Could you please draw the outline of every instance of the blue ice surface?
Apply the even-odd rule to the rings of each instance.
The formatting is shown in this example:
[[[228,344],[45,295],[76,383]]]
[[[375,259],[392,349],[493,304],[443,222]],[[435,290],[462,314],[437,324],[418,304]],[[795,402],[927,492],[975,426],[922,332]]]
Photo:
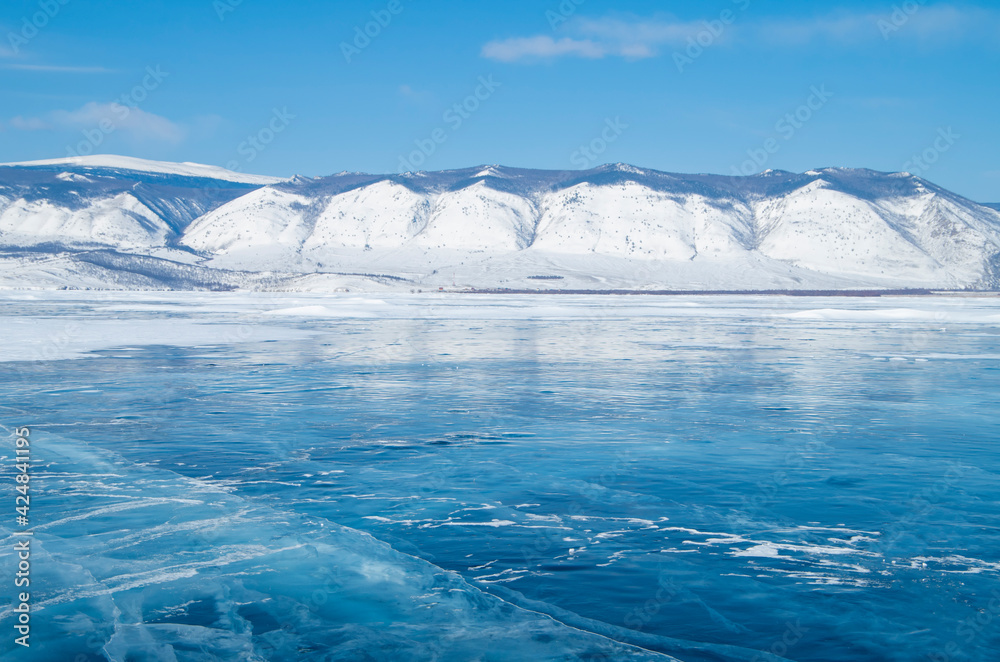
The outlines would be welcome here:
[[[472,306],[446,298],[343,309],[314,299],[283,316],[217,312],[212,324],[294,329],[302,334],[262,342],[228,328],[217,343],[129,344],[129,328],[150,320],[166,326],[205,317],[205,300],[169,294],[169,300],[111,306],[64,299],[19,301],[15,314],[22,323],[38,323],[42,343],[54,319],[121,323],[122,339],[78,357],[9,361],[1,384],[4,425],[33,427],[33,636],[31,652],[15,649],[10,608],[0,607],[3,660],[438,660],[602,660],[994,661],[1000,650],[1000,412],[1000,299],[895,299],[890,301],[685,298],[679,301],[593,298],[480,299]],[[12,446],[6,439],[1,477],[12,515],[0,520],[4,550],[14,542]],[[13,577],[13,557],[6,551],[2,574]]]

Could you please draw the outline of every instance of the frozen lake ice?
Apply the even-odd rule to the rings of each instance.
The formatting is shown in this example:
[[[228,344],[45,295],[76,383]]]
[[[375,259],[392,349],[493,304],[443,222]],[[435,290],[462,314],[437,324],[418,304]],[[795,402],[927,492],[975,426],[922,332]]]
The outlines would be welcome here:
[[[1000,297],[875,298],[406,295],[383,296],[159,293],[1,292],[2,425],[32,427],[33,660],[604,660],[993,661],[1000,646],[1000,412]],[[0,520],[4,550],[16,541],[12,435],[0,447],[11,516]],[[13,612],[0,601],[0,652],[13,651]],[[14,577],[14,557],[5,551],[5,577]]]

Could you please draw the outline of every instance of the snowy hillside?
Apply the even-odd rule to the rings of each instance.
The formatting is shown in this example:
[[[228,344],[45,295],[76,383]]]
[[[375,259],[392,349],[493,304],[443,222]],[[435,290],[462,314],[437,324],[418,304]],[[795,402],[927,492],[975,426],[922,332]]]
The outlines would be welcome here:
[[[537,171],[492,166],[453,171],[383,176],[347,173],[316,179],[278,180],[246,176],[210,167],[101,157],[82,164],[60,161],[0,166],[0,241],[8,260],[29,260],[24,251],[60,253],[61,275],[38,275],[40,287],[60,281],[74,288],[75,251],[88,250],[197,264],[204,271],[179,279],[176,286],[209,285],[217,272],[219,287],[278,287],[321,291],[342,288],[444,288],[694,290],[927,288],[932,289],[997,289],[1000,285],[1000,214],[910,175],[830,168],[799,174],[771,171],[754,176],[675,175],[618,164],[587,171]],[[158,262],[155,268],[162,288],[176,285]],[[100,275],[115,286],[113,261]],[[88,260],[87,286],[94,286],[94,259]],[[22,272],[18,287],[33,278]]]
[[[171,164],[118,157],[90,157],[0,165],[0,247],[28,247],[46,245],[75,248],[107,247],[127,250],[168,246],[177,242],[191,222],[224,204],[266,185],[283,181],[274,178],[247,176],[217,168],[192,164]]]

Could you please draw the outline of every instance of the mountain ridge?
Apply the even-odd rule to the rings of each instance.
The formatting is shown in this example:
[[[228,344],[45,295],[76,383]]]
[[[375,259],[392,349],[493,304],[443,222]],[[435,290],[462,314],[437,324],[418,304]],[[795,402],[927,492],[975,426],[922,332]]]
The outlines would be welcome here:
[[[453,170],[380,175],[348,172],[322,177],[262,178],[196,164],[174,164],[104,156],[0,165],[0,250],[5,261],[30,269],[31,256],[60,254],[66,259],[65,275],[38,274],[41,282],[73,287],[74,253],[104,250],[218,270],[227,288],[245,274],[247,288],[273,282],[257,275],[282,272],[298,288],[304,278],[332,290],[349,287],[334,274],[379,273],[411,286],[487,288],[600,289],[799,289],[914,288],[991,290],[1000,287],[1000,209],[979,204],[908,173],[884,173],[868,169],[824,168],[799,173],[771,170],[750,177],[670,173],[618,163],[587,170],[541,170],[488,165]],[[386,286],[384,279],[369,284],[377,289]],[[367,285],[348,279],[354,288]]]

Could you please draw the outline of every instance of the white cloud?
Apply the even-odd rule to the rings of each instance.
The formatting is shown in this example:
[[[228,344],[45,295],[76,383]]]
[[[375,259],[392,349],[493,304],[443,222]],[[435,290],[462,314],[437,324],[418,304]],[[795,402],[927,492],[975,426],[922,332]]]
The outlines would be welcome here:
[[[923,42],[927,44],[971,43],[993,45],[1000,43],[1000,11],[978,7],[937,4],[918,8],[909,14],[891,8],[882,13],[841,11],[821,16],[800,18],[753,20],[737,11],[727,24],[722,24],[717,14],[698,21],[680,21],[669,17],[641,18],[604,17],[598,18],[574,17],[561,26],[557,36],[545,34],[491,41],[482,48],[481,56],[503,62],[536,62],[568,57],[591,59],[618,57],[629,59],[643,59],[686,48],[691,40],[703,34],[712,45],[725,44],[742,46],[795,47],[826,45],[849,47],[875,44],[897,39]]]
[[[668,17],[659,17],[651,19],[632,19],[612,18],[596,19],[577,17],[567,23],[563,31],[569,34],[558,38],[548,35],[540,35],[491,41],[482,48],[482,57],[505,62],[534,61],[549,60],[562,57],[574,57],[588,59],[600,59],[608,57],[619,57],[629,59],[644,59],[657,56],[663,47],[679,47],[706,28],[703,22],[681,22]]]
[[[10,128],[25,131],[73,129],[84,130],[100,129],[106,133],[119,132],[137,141],[145,141],[149,140],[172,143],[180,143],[187,134],[185,128],[164,117],[148,112],[136,107],[130,107],[117,103],[104,103],[90,102],[78,109],[70,111],[64,110],[53,111],[42,117],[15,117],[8,123]]]

